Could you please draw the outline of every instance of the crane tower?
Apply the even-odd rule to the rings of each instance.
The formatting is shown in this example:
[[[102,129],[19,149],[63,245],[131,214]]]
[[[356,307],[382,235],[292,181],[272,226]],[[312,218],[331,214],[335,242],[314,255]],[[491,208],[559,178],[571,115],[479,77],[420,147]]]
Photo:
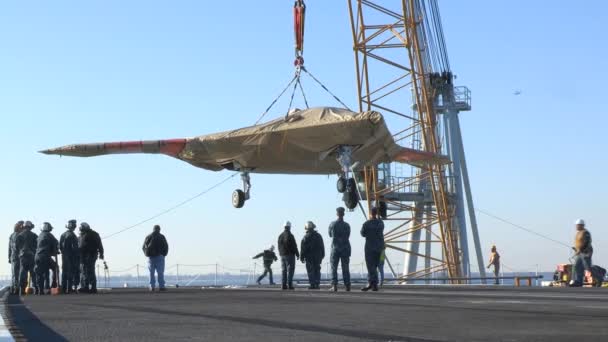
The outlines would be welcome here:
[[[449,165],[431,165],[421,168],[393,164],[366,166],[358,179],[362,195],[369,207],[377,206],[385,220],[385,240],[387,248],[405,253],[404,271],[398,276],[404,281],[420,278],[428,279],[434,274],[447,275],[453,283],[471,276],[469,257],[469,236],[473,241],[476,261],[481,277],[485,277],[479,239],[459,121],[459,112],[471,110],[471,99],[469,88],[453,85],[454,77],[450,68],[437,0],[348,0],[350,19],[354,44],[359,111],[376,110],[384,113],[388,124],[395,132],[395,140],[404,146],[448,156],[451,161]]]

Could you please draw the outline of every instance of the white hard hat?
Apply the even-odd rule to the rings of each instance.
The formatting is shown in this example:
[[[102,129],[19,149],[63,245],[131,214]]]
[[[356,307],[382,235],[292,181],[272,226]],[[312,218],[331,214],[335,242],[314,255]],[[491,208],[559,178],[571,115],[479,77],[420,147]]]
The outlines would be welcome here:
[[[316,228],[316,225],[311,221],[307,221],[307,223],[305,225],[305,229],[307,230]]]
[[[585,221],[582,219],[578,219],[577,221],[576,219],[575,225],[583,225],[583,226],[585,225]]]
[[[290,221],[286,221],[284,225],[284,227],[291,227],[291,222]]]

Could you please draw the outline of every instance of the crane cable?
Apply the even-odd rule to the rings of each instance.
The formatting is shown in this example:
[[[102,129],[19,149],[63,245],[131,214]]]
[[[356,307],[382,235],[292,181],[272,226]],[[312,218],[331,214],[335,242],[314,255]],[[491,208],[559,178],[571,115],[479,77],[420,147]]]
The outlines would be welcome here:
[[[161,212],[127,227],[103,237],[104,240],[113,237],[117,235],[146,223],[166,214],[173,211],[186,204],[204,195],[218,187],[226,182],[238,174],[239,173],[234,173],[219,182],[199,193],[171,207],[162,211]]]

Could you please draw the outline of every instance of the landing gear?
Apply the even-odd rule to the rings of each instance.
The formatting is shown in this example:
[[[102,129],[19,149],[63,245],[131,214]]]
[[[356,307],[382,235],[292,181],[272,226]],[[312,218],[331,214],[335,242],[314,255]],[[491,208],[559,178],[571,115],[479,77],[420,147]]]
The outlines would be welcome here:
[[[232,193],[232,203],[235,208],[241,208],[244,206],[245,200],[245,194],[242,190],[238,189]]]
[[[338,151],[337,161],[341,166],[343,170],[337,182],[337,191],[343,194],[343,200],[346,207],[351,210],[357,207],[359,200],[356,182],[354,178],[349,178],[349,175],[354,165],[352,157],[353,150],[353,146],[340,146],[337,151]]]
[[[241,177],[243,184],[243,190],[239,189],[235,190],[232,194],[232,205],[236,208],[242,208],[244,205],[246,200],[250,199],[250,188],[251,188],[249,172],[246,171],[241,172]]]
[[[339,176],[336,186],[339,193],[344,193],[347,189],[347,181],[345,177],[343,176]]]

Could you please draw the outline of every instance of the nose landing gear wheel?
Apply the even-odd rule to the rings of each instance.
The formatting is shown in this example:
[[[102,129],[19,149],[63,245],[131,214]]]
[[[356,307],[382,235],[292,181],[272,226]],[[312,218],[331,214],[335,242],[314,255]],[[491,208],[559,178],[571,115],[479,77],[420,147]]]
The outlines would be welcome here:
[[[242,190],[238,189],[232,193],[232,205],[236,208],[241,208],[244,206],[245,200],[245,194]]]

